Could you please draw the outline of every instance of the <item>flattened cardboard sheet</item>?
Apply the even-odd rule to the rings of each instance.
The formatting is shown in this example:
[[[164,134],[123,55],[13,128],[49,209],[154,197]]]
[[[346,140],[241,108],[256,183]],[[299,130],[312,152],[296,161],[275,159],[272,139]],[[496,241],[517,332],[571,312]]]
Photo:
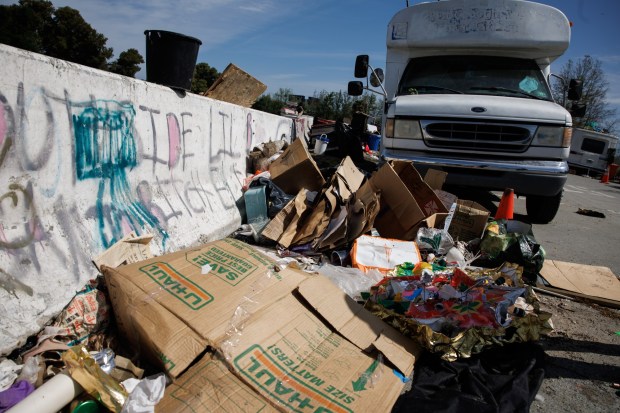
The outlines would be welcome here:
[[[544,279],[546,280],[554,287],[596,298],[600,298],[615,301],[620,305],[620,281],[608,267],[587,265],[553,260],[545,260],[543,267],[540,272]]]
[[[215,99],[235,104],[246,107],[250,107],[260,96],[267,89],[266,85],[235,65],[230,63],[218,78],[203,95]]]
[[[236,240],[227,239],[119,268],[103,268],[120,329],[144,354],[148,354],[183,384],[173,392],[182,409],[194,402],[200,408],[206,406],[197,387],[214,386],[204,381],[201,363],[191,365],[209,346],[225,357],[225,363],[245,384],[280,410],[339,412],[390,411],[404,385],[399,376],[411,373],[419,347],[370,314],[323,276],[308,277],[305,273],[291,269],[271,271],[272,261],[248,245]],[[242,385],[239,391],[243,398],[249,398],[251,407],[258,403]]]

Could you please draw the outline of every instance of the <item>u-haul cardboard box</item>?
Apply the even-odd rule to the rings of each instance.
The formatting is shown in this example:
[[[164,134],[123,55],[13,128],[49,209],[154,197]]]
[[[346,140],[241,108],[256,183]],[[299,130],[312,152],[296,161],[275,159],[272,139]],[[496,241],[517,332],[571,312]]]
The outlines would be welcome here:
[[[257,312],[237,337],[232,338],[234,345],[223,343],[224,353],[235,373],[259,393],[284,411],[311,412],[349,412],[389,411],[405,386],[395,370],[411,374],[417,346],[368,312],[347,296],[326,278],[318,276],[303,281],[297,290]]]
[[[279,411],[264,398],[230,372],[225,363],[211,354],[207,354],[189,369],[185,373],[166,388],[164,396],[155,407],[155,413],[199,413],[216,412],[271,413]]]
[[[407,377],[412,372],[419,346],[371,314],[324,277],[308,275],[292,269],[273,271],[273,262],[246,244],[239,241],[227,239],[115,269],[105,268],[104,273],[120,329],[135,345],[160,363],[171,376],[183,380],[187,367],[210,346],[225,357],[227,365],[245,384],[275,407],[283,410],[336,412],[389,411],[404,386],[396,371]]]
[[[291,292],[306,277],[303,272],[288,269],[278,272],[273,270],[273,262],[245,243],[231,239],[225,239],[196,248],[192,248],[124,266],[103,269],[111,300],[120,330],[138,350],[142,351],[154,362],[159,362],[171,377],[176,377],[209,346],[215,346],[230,327],[237,307],[251,300],[258,309]]]

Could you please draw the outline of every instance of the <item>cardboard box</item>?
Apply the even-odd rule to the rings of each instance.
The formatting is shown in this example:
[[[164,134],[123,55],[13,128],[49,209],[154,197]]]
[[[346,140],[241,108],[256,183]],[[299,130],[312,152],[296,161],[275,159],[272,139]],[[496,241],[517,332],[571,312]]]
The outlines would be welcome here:
[[[135,347],[154,363],[158,363],[172,377],[176,377],[182,372],[209,346],[215,346],[226,334],[238,306],[251,299],[255,307],[268,306],[270,302],[290,293],[306,277],[303,272],[287,269],[276,273],[272,271],[274,262],[246,244],[232,239],[226,239],[195,248],[191,248],[140,262],[115,268],[102,267],[119,328]]]
[[[284,191],[288,194],[295,195],[303,188],[313,191],[319,191],[325,183],[325,181],[316,163],[308,151],[301,139],[296,139],[285,150],[280,157],[275,160],[270,164],[269,169],[272,181]]]
[[[434,190],[434,191],[441,190],[445,181],[447,177],[447,172],[442,171],[434,169],[428,169],[424,177],[424,182],[426,182],[430,188]]]
[[[182,381],[193,369],[181,374],[209,345],[223,355],[229,368],[250,387],[280,409],[316,412],[389,411],[405,385],[392,370],[396,369],[406,376],[411,375],[419,346],[371,314],[323,276],[307,277],[304,273],[291,269],[274,272],[268,271],[272,262],[247,245],[235,240],[222,240],[194,249],[187,250],[116,269],[105,268],[104,272],[120,327],[145,353],[157,355],[170,374]],[[211,269],[206,275],[202,271],[207,264]]]
[[[164,396],[155,407],[155,413],[167,413],[171,412],[180,413],[241,412],[253,413],[257,412],[266,413],[278,412],[267,400],[262,397],[244,383],[231,372],[223,361],[208,353],[199,362],[188,369],[181,377],[166,388]]]
[[[375,220],[375,227],[382,237],[414,241],[420,221],[435,213],[444,213],[448,211],[434,192],[422,178],[411,162],[399,161],[391,161],[382,166],[370,179],[371,184],[375,190],[381,193],[380,210]]]
[[[435,189],[434,191],[437,196],[441,201],[443,204],[445,208],[449,210],[452,205],[453,204],[457,202],[458,198],[457,196],[453,194],[439,189]]]
[[[462,241],[466,242],[476,238],[481,238],[490,215],[489,211],[481,205],[473,201],[465,200],[457,200],[456,207],[449,226],[448,231],[455,241]],[[448,216],[446,220],[451,219]]]
[[[404,384],[397,376],[390,365],[394,362],[410,373],[418,345],[410,341],[362,308],[323,276],[306,279],[295,293],[291,294],[254,314],[226,356],[230,358],[233,371],[259,393],[287,411],[314,412],[350,412],[389,411],[402,391]],[[376,352],[366,353],[362,349],[379,349],[383,355],[383,362]]]
[[[439,229],[444,227],[445,221],[449,213],[437,213],[439,214],[434,214],[428,217],[420,222],[419,228],[435,228]]]

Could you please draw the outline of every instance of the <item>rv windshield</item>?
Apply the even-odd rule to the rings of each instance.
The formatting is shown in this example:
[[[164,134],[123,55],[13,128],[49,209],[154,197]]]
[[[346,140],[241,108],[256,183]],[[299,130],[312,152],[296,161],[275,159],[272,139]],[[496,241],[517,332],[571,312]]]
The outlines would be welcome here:
[[[552,101],[551,94],[543,75],[535,61],[525,59],[489,56],[431,56],[411,59],[400,82],[398,95],[425,94],[466,94],[508,96]]]

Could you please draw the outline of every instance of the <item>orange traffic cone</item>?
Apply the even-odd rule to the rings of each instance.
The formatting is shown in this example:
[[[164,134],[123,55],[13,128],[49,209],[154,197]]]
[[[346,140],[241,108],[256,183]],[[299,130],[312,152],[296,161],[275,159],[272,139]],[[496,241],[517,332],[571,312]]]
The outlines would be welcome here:
[[[495,215],[495,219],[513,219],[514,203],[514,190],[510,188],[506,188],[504,192],[501,199],[497,210]]]
[[[607,184],[609,181],[609,167],[608,170],[607,168],[601,178],[600,182],[603,183]]]

